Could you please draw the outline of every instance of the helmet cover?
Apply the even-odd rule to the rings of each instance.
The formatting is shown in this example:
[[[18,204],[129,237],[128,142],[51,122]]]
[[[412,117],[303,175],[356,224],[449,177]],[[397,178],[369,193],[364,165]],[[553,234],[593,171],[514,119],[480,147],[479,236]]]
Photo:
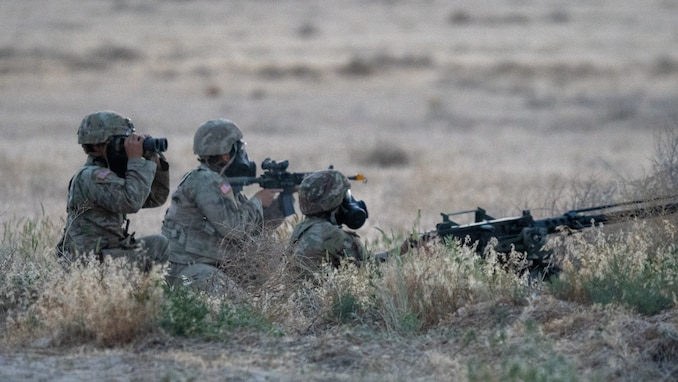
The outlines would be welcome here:
[[[301,212],[306,215],[312,215],[327,211],[331,211],[341,205],[346,193],[350,187],[350,182],[344,175],[337,171],[333,170],[324,170],[315,172],[304,178],[299,187],[298,193],[300,208]]]
[[[103,143],[113,136],[123,136],[128,135],[134,132],[134,127],[130,119],[115,112],[111,111],[98,111],[85,116],[80,125],[77,132],[79,144],[90,144]]]
[[[225,154],[231,152],[234,144],[242,139],[242,133],[236,124],[229,120],[225,119],[218,119],[205,122],[198,128],[194,136],[193,153],[199,156],[208,156]]]

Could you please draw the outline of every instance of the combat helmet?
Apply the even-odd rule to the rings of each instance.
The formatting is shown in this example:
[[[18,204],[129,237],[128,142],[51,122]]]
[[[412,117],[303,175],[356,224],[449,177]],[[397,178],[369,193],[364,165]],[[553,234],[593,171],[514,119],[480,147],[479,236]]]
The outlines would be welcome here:
[[[349,181],[344,175],[337,171],[331,170],[316,171],[304,178],[299,187],[298,195],[301,212],[306,215],[315,215],[327,211],[331,211],[340,206],[346,193],[350,187]]]
[[[225,154],[230,152],[234,144],[243,138],[242,133],[236,124],[229,120],[225,119],[218,119],[205,122],[199,127],[194,136],[193,153],[199,156],[209,156]]]
[[[134,127],[130,119],[112,111],[97,111],[86,116],[82,121],[77,132],[79,144],[88,144],[105,143],[111,136],[128,135],[134,131]]]

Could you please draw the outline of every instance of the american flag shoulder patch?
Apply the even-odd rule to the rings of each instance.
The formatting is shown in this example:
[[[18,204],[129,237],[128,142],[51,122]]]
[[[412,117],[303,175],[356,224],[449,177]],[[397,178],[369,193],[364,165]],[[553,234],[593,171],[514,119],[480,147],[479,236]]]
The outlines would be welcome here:
[[[222,183],[220,187],[220,189],[223,194],[227,194],[231,191],[231,187],[230,184],[226,183]]]
[[[104,168],[96,171],[95,176],[97,180],[101,180],[105,179],[108,175],[112,173],[112,171],[111,170],[107,168]]]

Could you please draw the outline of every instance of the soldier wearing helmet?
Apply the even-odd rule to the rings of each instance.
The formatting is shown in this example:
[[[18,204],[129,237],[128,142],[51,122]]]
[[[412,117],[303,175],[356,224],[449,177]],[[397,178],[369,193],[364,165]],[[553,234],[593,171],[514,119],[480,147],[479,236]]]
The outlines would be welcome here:
[[[160,153],[144,152],[143,141],[146,136],[136,134],[130,119],[112,111],[98,111],[84,117],[77,132],[78,140],[87,156],[84,166],[74,175],[69,184],[67,203],[67,221],[63,236],[57,247],[57,253],[64,262],[69,263],[78,260],[83,255],[92,253],[102,260],[104,256],[125,257],[147,270],[155,263],[164,263],[167,259],[168,240],[161,235],[152,235],[140,238],[128,233],[129,221],[126,214],[136,213],[142,208],[158,207],[166,201],[169,194],[169,165]],[[115,148],[115,142],[123,147]]]
[[[282,190],[262,189],[249,199],[229,184],[228,177],[255,176],[256,168],[247,156],[242,133],[236,124],[226,119],[215,119],[203,123],[195,132],[193,149],[201,165],[185,175],[172,195],[171,202],[163,220],[162,232],[170,241],[170,269],[167,279],[170,284],[187,284],[196,289],[237,298],[239,294],[239,287],[222,271],[229,260],[229,254],[239,251],[246,241],[260,234],[265,224],[274,220],[279,225],[284,217],[275,196]]]
[[[355,232],[342,229],[342,223],[354,229],[360,228],[367,217],[367,210],[365,204],[361,201],[355,201],[350,194],[350,184],[348,179],[338,171],[330,170],[313,172],[301,182],[298,192],[300,208],[305,217],[303,221],[296,225],[291,236],[291,242],[294,249],[294,256],[302,274],[317,271],[323,262],[328,262],[336,267],[345,259],[354,262],[358,265],[366,258],[366,252],[358,236]]]

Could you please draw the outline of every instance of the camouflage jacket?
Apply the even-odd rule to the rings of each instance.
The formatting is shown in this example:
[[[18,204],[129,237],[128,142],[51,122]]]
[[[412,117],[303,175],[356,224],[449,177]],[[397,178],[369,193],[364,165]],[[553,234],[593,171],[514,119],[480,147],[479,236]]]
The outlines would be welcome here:
[[[127,214],[136,212],[143,208],[157,207],[165,202],[169,193],[169,167],[163,159],[161,170],[156,171],[157,166],[155,162],[141,158],[133,158],[128,161],[125,177],[121,178],[104,165],[103,160],[89,156],[83,168],[69,182],[67,205],[67,223],[58,250],[61,255],[65,252],[82,253],[110,248],[117,248],[126,243],[127,234],[125,224]]]
[[[170,241],[170,262],[182,264],[204,263],[218,266],[228,254],[239,250],[244,242],[260,233],[264,226],[265,216],[270,216],[262,206],[260,200],[256,198],[249,199],[240,192],[234,190],[225,177],[202,163],[198,168],[186,174],[172,195],[171,202],[163,220],[162,232]]]
[[[290,238],[295,259],[301,262],[301,266],[309,270],[319,269],[323,261],[328,261],[335,266],[339,265],[342,258],[349,258],[359,264],[365,259],[365,251],[358,235],[352,232],[343,230],[340,226],[334,224],[322,217],[307,216],[303,221],[296,225]]]

